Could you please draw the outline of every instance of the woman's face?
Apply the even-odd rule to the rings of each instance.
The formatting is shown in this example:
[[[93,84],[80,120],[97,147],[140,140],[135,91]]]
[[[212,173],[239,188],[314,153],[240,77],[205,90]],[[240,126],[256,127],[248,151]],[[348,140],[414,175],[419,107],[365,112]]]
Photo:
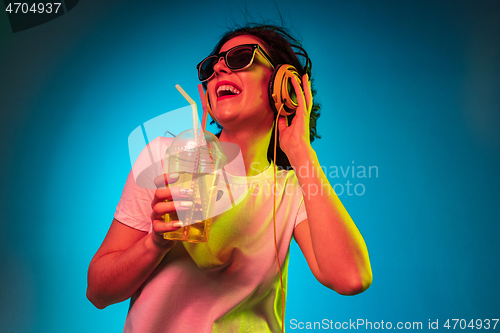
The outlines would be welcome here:
[[[227,67],[223,58],[219,59],[218,63],[214,67],[215,75],[207,82],[207,90],[209,94],[211,107],[214,114],[218,121],[225,129],[236,128],[249,128],[253,125],[257,125],[261,127],[259,128],[272,126],[273,118],[273,112],[269,104],[268,93],[268,84],[273,71],[273,67],[259,51],[256,51],[253,63],[247,68],[242,70],[232,71]],[[248,35],[243,35],[232,38],[222,46],[220,53],[238,45],[247,44],[258,44],[267,52],[263,44],[258,38]],[[224,90],[230,90],[231,94],[225,93]]]

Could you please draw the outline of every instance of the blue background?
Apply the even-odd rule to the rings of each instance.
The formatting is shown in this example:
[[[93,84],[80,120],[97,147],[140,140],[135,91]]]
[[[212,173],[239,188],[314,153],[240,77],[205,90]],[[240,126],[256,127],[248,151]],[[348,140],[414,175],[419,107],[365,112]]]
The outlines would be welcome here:
[[[74,9],[56,20],[15,34],[11,32],[5,12],[0,13],[0,161],[0,320],[3,332],[122,332],[128,301],[97,311],[85,297],[87,266],[106,234],[130,166],[127,138],[134,128],[154,117],[187,104],[173,86],[179,83],[192,96],[197,96],[196,64],[207,55],[226,28],[250,15],[254,20],[279,19],[278,7],[285,23],[302,41],[313,61],[313,75],[323,109],[318,128],[323,138],[313,144],[324,167],[377,166],[378,174],[365,179],[350,175],[331,178],[332,184],[364,184],[365,194],[340,196],[364,237],[370,253],[374,279],[371,288],[359,296],[343,297],[316,282],[296,245],[292,244],[287,309],[287,329],[292,318],[302,322],[327,320],[344,321],[363,319],[375,322],[421,322],[426,329],[429,319],[442,325],[447,318],[470,319],[499,318],[498,291],[500,168],[500,10],[498,1],[275,1],[222,2],[120,1],[82,0]]]

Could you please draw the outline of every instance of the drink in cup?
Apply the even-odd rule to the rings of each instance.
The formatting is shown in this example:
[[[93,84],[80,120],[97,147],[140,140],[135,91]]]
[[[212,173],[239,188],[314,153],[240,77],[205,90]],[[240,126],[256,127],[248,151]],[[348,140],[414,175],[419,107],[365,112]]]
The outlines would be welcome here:
[[[171,187],[187,188],[192,190],[193,205],[188,209],[179,210],[175,213],[165,214],[165,221],[178,220],[184,225],[180,229],[163,234],[165,239],[178,240],[190,242],[207,242],[209,234],[216,200],[221,169],[226,164],[226,157],[222,151],[220,143],[216,137],[209,132],[205,132],[204,138],[196,138],[193,130],[187,130],[178,135],[167,150],[164,167],[166,173],[179,173],[179,178]],[[176,204],[186,200],[185,197],[176,197],[173,190],[173,200]],[[203,135],[202,131],[197,134]],[[195,145],[196,141],[201,144]]]

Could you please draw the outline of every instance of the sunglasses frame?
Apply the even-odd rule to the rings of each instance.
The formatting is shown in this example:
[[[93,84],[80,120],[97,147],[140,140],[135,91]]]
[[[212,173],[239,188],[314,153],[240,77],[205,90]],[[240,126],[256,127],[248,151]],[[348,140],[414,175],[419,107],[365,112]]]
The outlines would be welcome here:
[[[212,75],[205,79],[201,79],[201,71],[200,69],[202,64],[206,61],[212,58],[215,58],[216,62],[215,61],[214,66],[219,62],[221,57],[223,57],[226,65],[229,69],[233,71],[237,71],[245,69],[249,67],[253,63],[255,56],[255,51],[258,50],[271,65],[274,69],[276,65],[274,63],[269,55],[257,44],[242,44],[229,49],[229,50],[222,52],[217,53],[219,54],[208,56],[197,65],[198,75],[200,81],[205,82],[211,79],[215,73],[215,69],[212,74]],[[233,67],[228,64],[227,57],[228,53],[234,50],[243,47],[252,47],[252,58],[246,66],[239,68]]]

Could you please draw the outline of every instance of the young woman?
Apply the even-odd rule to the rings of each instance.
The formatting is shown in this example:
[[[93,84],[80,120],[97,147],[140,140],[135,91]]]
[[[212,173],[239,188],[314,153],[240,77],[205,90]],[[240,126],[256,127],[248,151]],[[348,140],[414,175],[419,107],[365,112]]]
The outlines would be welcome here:
[[[324,285],[343,295],[358,294],[370,286],[372,277],[367,249],[361,235],[321,170],[319,162],[310,142],[316,136],[315,125],[319,107],[313,104],[310,76],[310,63],[303,50],[282,28],[262,25],[251,25],[229,32],[221,39],[211,55],[198,66],[200,78],[205,84],[213,116],[221,127],[220,141],[235,143],[240,147],[246,169],[246,175],[229,175],[234,183],[243,180],[250,185],[248,195],[234,208],[214,218],[208,242],[196,244],[166,240],[162,234],[179,229],[176,221],[164,222],[163,215],[176,212],[171,193],[185,193],[186,206],[192,205],[189,191],[182,192],[175,184],[177,174],[163,175],[166,185],[155,191],[139,188],[129,176],[109,232],[89,266],[87,298],[99,309],[132,298],[124,332],[278,332],[282,330],[282,296],[280,288],[280,274],[275,256],[278,252],[285,289],[288,261],[288,251],[292,235],[299,245],[315,277]],[[293,116],[278,118],[279,151],[276,163],[272,159],[273,130],[277,112],[270,106],[269,83],[279,64],[291,64],[296,68],[301,80],[293,78],[290,82],[297,97],[298,106]],[[276,252],[274,241],[273,206],[274,172],[278,191],[276,203]]]

